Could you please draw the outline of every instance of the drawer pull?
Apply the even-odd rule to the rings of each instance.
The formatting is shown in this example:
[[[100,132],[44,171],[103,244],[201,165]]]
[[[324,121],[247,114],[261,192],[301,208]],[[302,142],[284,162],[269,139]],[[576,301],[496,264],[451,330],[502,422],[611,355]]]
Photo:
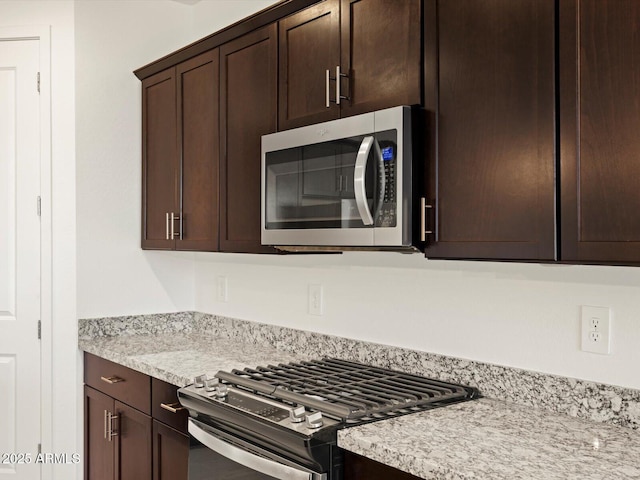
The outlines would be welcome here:
[[[169,411],[174,414],[179,412],[185,410],[185,407],[181,406],[180,403],[176,402],[177,403],[168,404],[162,403],[160,404],[161,408],[162,408]]]
[[[115,376],[107,377],[101,376],[101,380],[109,384],[113,384],[123,382],[125,381],[125,379]]]

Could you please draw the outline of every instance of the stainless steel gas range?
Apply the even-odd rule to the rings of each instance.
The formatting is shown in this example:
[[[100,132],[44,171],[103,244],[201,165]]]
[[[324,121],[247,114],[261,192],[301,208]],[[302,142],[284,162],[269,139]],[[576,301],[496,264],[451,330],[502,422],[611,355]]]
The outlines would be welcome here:
[[[189,431],[191,438],[188,480],[238,479],[247,480],[279,479],[284,480],[342,480],[342,452],[337,446],[337,431],[342,428],[420,411],[475,398],[479,393],[473,388],[400,372],[332,358],[217,373],[213,378],[197,377],[193,384],[178,390],[180,403],[190,410]]]

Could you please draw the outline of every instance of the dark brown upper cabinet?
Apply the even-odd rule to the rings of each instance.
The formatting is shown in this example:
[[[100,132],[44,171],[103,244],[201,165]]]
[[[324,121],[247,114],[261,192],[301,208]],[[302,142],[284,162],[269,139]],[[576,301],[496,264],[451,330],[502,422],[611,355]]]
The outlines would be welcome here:
[[[220,47],[220,94],[221,104],[220,127],[221,142],[220,187],[222,209],[220,217],[220,250],[227,252],[274,252],[273,248],[261,247],[261,196],[261,136],[277,131],[277,30],[276,23],[266,27],[245,35]]]
[[[604,2],[600,0],[561,0],[559,17],[560,90],[561,220],[561,260],[574,263],[640,264],[640,196],[638,188],[640,181],[640,36],[637,29],[640,24],[640,3],[635,0]]]
[[[143,82],[143,218],[142,247],[150,249],[201,250],[209,251],[218,249],[219,155],[219,68],[218,49],[214,49],[146,79]]]
[[[326,0],[279,21],[279,109],[278,128],[281,130],[399,105],[419,104],[421,100],[421,0]]]
[[[155,249],[174,249],[175,243],[170,237],[170,212],[179,213],[177,180],[178,176],[177,123],[176,84],[175,67],[145,79],[142,83],[142,241],[142,248]]]
[[[430,232],[425,253],[429,258],[555,260],[555,88],[554,67],[555,9],[553,0],[488,0],[478,1],[456,0],[427,0],[424,8],[425,54],[425,91],[426,129],[424,133],[427,163],[426,230]]]

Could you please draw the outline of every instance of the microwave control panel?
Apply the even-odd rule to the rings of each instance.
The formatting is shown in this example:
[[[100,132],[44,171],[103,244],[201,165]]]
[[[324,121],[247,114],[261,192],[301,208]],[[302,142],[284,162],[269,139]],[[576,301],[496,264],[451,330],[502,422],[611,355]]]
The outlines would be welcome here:
[[[396,227],[396,193],[397,177],[396,144],[386,145],[382,144],[381,150],[384,168],[385,186],[382,204],[375,221],[375,227]]]

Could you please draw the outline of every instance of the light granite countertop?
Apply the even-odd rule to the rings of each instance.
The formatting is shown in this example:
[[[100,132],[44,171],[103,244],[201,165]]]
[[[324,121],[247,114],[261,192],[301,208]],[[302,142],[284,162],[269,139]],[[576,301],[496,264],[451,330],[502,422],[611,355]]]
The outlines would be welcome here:
[[[341,430],[338,435],[338,446],[425,479],[438,480],[489,480],[514,479],[541,480],[556,479],[571,480],[640,479],[640,430],[592,421],[542,409],[488,398],[481,399]],[[304,360],[317,357],[320,351],[343,357],[345,351],[332,352],[330,338],[319,343],[319,350],[299,342],[292,336],[286,335],[287,342],[277,346],[267,340],[272,336],[271,330],[251,328],[244,332],[241,325],[222,326],[216,318],[208,331],[197,331],[181,316],[173,315],[170,323],[163,317],[160,322],[134,317],[112,320],[83,321],[79,339],[80,349],[179,386],[191,383],[194,376],[202,374],[214,375],[217,371]],[[128,330],[140,323],[136,328],[136,335]]]
[[[452,405],[441,408],[341,430],[338,435],[338,444],[343,448],[426,479],[443,480],[511,480],[516,479],[539,480],[605,480],[640,479],[640,431],[588,421],[486,398]]]
[[[86,338],[79,339],[79,348],[84,351],[112,361],[178,386],[184,386],[193,382],[194,377],[206,373],[210,378],[220,370],[228,371],[248,367],[307,360],[308,356],[289,353],[271,347],[241,342],[237,340],[217,337],[200,333],[168,333],[151,335],[128,335],[108,337]]]

